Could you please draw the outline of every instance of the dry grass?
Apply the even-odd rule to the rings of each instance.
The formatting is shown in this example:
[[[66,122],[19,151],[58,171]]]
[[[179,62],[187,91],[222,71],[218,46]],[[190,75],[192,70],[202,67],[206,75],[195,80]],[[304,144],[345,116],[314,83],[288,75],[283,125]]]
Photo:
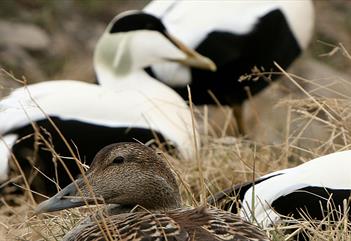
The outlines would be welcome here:
[[[183,200],[186,205],[199,205],[204,199],[204,195],[209,195],[236,183],[248,181],[273,171],[297,165],[316,157],[340,150],[350,149],[351,139],[351,98],[344,96],[335,98],[317,97],[304,90],[298,82],[299,77],[282,72],[305,94],[305,99],[294,99],[290,97],[282,99],[277,103],[277,107],[283,107],[286,111],[286,119],[285,140],[279,143],[269,143],[252,141],[245,137],[225,136],[231,126],[231,114],[227,109],[220,107],[222,113],[221,124],[217,122],[213,125],[209,117],[209,113],[206,107],[197,109],[197,128],[201,129],[201,149],[197,151],[197,160],[181,160],[166,155],[167,159],[178,175],[178,180],[181,185],[181,189]],[[37,216],[33,216],[33,203],[28,191],[26,196],[9,196],[1,198],[2,206],[0,210],[0,240],[60,240],[64,234],[90,213],[104,207],[98,207],[82,208]],[[351,240],[351,221],[347,219],[347,215],[342,215],[346,210],[339,210],[340,221],[334,223],[328,215],[321,223],[309,219],[307,214],[305,220],[294,220],[288,219],[266,230],[273,240],[295,240],[297,233],[302,233],[312,240]],[[315,128],[322,131],[323,138],[310,137],[309,132]],[[50,149],[54,152],[48,140],[40,139]]]

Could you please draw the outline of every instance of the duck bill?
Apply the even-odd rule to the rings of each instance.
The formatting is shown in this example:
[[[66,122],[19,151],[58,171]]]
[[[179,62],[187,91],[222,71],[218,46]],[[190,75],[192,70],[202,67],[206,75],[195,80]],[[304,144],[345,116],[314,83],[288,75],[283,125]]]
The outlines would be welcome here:
[[[78,179],[67,186],[55,195],[47,200],[39,204],[35,210],[35,214],[37,214],[57,211],[61,210],[66,209],[82,206],[88,203],[89,203],[89,199],[81,197],[78,197],[77,194],[79,194],[77,187],[78,187]],[[91,199],[90,202],[91,204]]]
[[[214,62],[210,59],[202,55],[191,49],[184,44],[179,40],[173,36],[166,32],[165,35],[186,55],[186,59],[176,60],[173,61],[178,62],[184,65],[188,65],[188,66],[197,68],[202,69],[204,69],[212,71],[216,71],[217,68]]]

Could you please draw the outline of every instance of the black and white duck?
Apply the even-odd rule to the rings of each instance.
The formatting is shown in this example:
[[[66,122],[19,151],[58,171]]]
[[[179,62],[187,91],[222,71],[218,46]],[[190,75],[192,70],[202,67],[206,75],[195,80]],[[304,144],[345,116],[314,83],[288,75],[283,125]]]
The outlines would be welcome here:
[[[247,220],[255,220],[260,224],[267,227],[276,223],[280,220],[282,216],[292,216],[296,219],[301,218],[316,220],[330,219],[337,219],[341,217],[345,214],[351,216],[350,210],[351,184],[351,177],[350,173],[351,165],[351,150],[334,153],[322,156],[295,167],[274,172],[266,175],[254,181],[236,185],[216,194],[209,199],[209,203],[221,205],[235,213],[240,213],[241,217]],[[241,206],[241,210],[236,208]]]
[[[191,66],[173,62],[166,62],[154,64],[146,70],[152,75],[177,91],[184,99],[188,99],[187,85],[191,86],[192,100],[195,104],[215,104],[213,94],[222,105],[236,106],[235,110],[239,117],[239,124],[242,125],[240,118],[242,104],[248,97],[248,91],[253,95],[261,91],[271,83],[266,77],[253,78],[249,80],[238,81],[242,75],[250,74],[255,66],[260,70],[268,71],[278,71],[273,62],[277,62],[283,69],[288,68],[307,46],[313,33],[314,17],[313,1],[201,1],[175,0],[165,1],[152,1],[141,11],[128,11],[117,17],[110,23],[110,27],[104,36],[116,36],[122,45],[128,42],[129,34],[139,32],[140,37],[139,46],[132,51],[143,53],[144,48],[148,48],[156,45],[157,40],[156,36],[167,36],[171,34],[176,37],[186,45],[214,61],[217,67],[216,71]],[[114,81],[99,80],[101,84],[114,86]],[[155,51],[160,52],[165,50],[156,46]],[[272,80],[276,79],[278,75],[273,75]],[[209,94],[210,90],[213,95]]]
[[[114,142],[138,140],[144,143],[152,139],[158,139],[169,142],[178,149],[183,158],[190,159],[193,154],[193,133],[190,110],[182,98],[171,88],[149,76],[143,69],[153,64],[164,61],[177,62],[210,69],[216,68],[213,62],[207,58],[186,47],[180,42],[159,34],[153,40],[154,46],[146,46],[143,42],[148,35],[147,31],[140,35],[136,32],[129,32],[126,40],[122,45],[117,36],[104,34],[97,45],[94,55],[95,68],[99,82],[114,82],[111,86],[106,85],[102,86],[71,80],[60,80],[43,82],[16,89],[11,94],[0,101],[0,133],[3,141],[0,141],[0,181],[6,180],[9,167],[8,160],[12,150],[21,163],[28,163],[20,160],[33,156],[36,149],[35,144],[39,146],[38,159],[40,164],[33,164],[49,177],[59,182],[63,186],[70,182],[60,162],[55,161],[55,165],[48,160],[56,159],[46,145],[36,141],[36,137],[32,135],[34,131],[33,122],[38,126],[37,130],[50,141],[58,155],[67,160],[73,155],[49,119],[54,122],[81,161],[89,165],[94,156],[102,147]],[[73,174],[78,174],[78,168],[74,160],[68,160],[66,163]],[[140,43],[144,45],[143,52],[133,50],[134,46],[139,47]],[[56,189],[51,181],[45,180],[48,185],[40,185],[44,188],[51,185]],[[154,51],[158,47],[163,51]],[[57,167],[59,172],[54,172]]]

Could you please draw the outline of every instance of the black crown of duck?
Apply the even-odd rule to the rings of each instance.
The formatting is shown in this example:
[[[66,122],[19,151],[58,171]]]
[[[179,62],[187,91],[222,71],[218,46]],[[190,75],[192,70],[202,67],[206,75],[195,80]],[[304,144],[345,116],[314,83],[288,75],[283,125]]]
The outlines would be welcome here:
[[[112,21],[112,25],[109,31],[111,34],[121,32],[126,32],[138,30],[151,30],[158,31],[162,33],[163,33],[167,30],[161,21],[161,20],[149,14],[139,11],[128,11],[120,15],[119,15]]]
[[[136,11],[131,10],[123,13],[119,15],[111,21],[109,29],[109,33],[112,34],[130,32],[140,30],[145,30],[158,32],[162,34],[166,38],[177,47],[184,49],[185,48],[182,43],[181,43],[168,33],[166,28],[159,18],[141,11],[134,10]]]
[[[81,177],[48,200],[40,204],[36,209],[36,213],[50,212],[85,205],[85,201],[93,202],[89,190],[93,190],[95,196],[103,198],[105,203],[121,205],[117,213],[111,212],[109,218],[86,221],[66,234],[64,240],[202,240],[270,240],[257,227],[242,220],[236,215],[216,209],[198,208],[193,209],[181,208],[180,195],[176,180],[171,170],[161,156],[152,149],[137,143],[120,143],[110,145],[102,149],[96,156],[90,168],[85,175],[89,185]],[[137,204],[148,210],[129,213],[120,213],[124,206],[128,210]],[[81,193],[83,197],[79,197]]]

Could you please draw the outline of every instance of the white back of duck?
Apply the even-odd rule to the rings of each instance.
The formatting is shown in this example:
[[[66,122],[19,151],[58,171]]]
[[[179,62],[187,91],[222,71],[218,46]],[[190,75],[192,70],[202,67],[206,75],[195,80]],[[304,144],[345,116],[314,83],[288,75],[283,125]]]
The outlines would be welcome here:
[[[171,0],[167,1],[157,0],[148,4],[144,9],[145,12],[152,14],[160,18],[168,30],[191,47],[195,47],[209,33],[214,30],[225,31],[233,33],[243,34],[251,31],[257,21],[263,16],[273,10],[280,9],[286,17],[289,24],[301,47],[305,48],[309,42],[311,31],[313,28],[313,21],[305,21],[306,17],[314,19],[314,10],[312,1],[308,0],[300,1],[281,1],[277,0],[269,1],[225,1],[221,0],[213,1],[207,1]]]
[[[291,168],[274,172],[262,177],[262,179],[266,179],[247,190],[244,197],[243,204],[240,215],[244,218],[251,220],[254,218],[261,224],[266,227],[271,225],[280,219],[279,215],[271,208],[274,201],[291,193],[307,187],[318,187],[322,189],[343,190],[351,190],[351,177],[350,173],[351,167],[351,150],[334,153],[319,157],[293,168]]]
[[[280,10],[286,19],[292,33],[299,45],[301,49],[305,49],[310,41],[313,30],[314,8],[311,0],[299,1],[281,1],[277,0],[271,1],[205,1],[172,0],[166,1],[160,0],[158,1],[153,1],[144,8],[145,12],[152,14],[160,18],[170,33],[176,36],[188,46],[195,49],[201,42],[205,40],[208,34],[214,31],[218,31],[242,35],[247,34],[254,29],[255,25],[259,22],[261,17],[275,10]],[[190,82],[191,74],[189,68],[175,63],[165,63],[152,66],[153,70],[158,78],[173,86],[183,85]],[[267,34],[274,34],[274,28],[272,32]]]
[[[142,90],[138,88],[124,88],[113,90],[99,86],[77,81],[65,80],[59,81],[49,81],[31,85],[17,89],[4,99],[0,101],[0,135],[38,120],[44,119],[48,116],[58,117],[63,120],[76,120],[87,123],[111,127],[151,128],[151,129],[159,132],[176,145],[185,158],[191,158],[193,154],[192,142],[193,138],[192,131],[191,113],[185,102],[171,89],[161,83],[156,82],[154,87],[153,82]]]

